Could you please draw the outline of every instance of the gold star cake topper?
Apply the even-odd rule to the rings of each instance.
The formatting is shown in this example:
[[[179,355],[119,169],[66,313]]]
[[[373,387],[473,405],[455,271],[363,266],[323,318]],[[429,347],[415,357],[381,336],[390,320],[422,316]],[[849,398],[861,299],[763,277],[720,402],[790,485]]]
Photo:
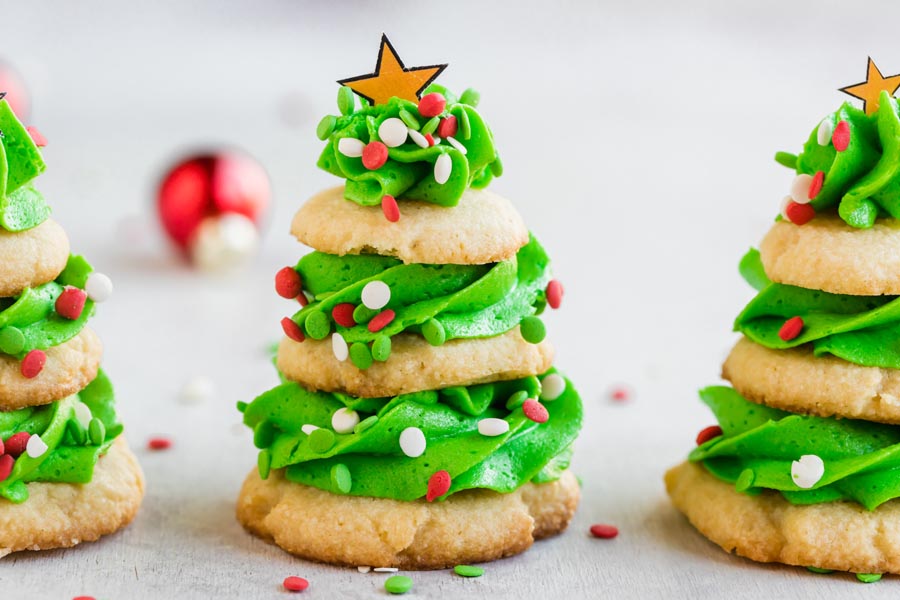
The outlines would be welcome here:
[[[868,116],[877,111],[879,104],[879,96],[882,91],[887,91],[892,97],[900,85],[900,74],[884,77],[870,56],[868,60],[866,81],[839,89],[840,91],[863,101],[863,109]]]
[[[357,94],[375,105],[387,103],[391,97],[397,97],[418,103],[420,93],[449,65],[445,64],[406,68],[385,34],[383,34],[374,73],[338,80],[339,84],[349,87]]]

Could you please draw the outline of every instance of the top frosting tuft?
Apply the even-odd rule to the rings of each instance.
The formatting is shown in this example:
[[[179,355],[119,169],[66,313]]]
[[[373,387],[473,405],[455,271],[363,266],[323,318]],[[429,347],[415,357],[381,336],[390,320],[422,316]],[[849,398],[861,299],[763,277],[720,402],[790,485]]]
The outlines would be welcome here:
[[[49,217],[50,211],[41,194],[31,185],[31,181],[45,170],[46,166],[37,145],[11,108],[6,100],[0,100],[0,227],[11,232],[23,231],[37,226]]]

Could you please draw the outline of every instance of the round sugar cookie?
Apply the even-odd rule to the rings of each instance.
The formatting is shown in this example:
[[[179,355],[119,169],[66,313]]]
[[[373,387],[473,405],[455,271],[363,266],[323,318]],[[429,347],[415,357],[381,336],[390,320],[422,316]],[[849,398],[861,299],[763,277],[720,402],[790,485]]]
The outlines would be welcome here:
[[[529,483],[512,493],[502,494],[488,490],[467,490],[453,495],[444,501],[429,503],[423,500],[405,502],[389,499],[338,495],[285,480],[280,470],[271,472],[267,480],[261,480],[255,468],[246,479],[237,502],[237,518],[247,530],[297,556],[314,561],[353,566],[394,567],[405,569],[441,569],[463,564],[487,561],[517,554],[529,548],[535,540],[555,535],[565,529],[574,514],[580,495],[577,479],[570,471],[565,471],[559,480],[542,484]]]
[[[123,437],[119,437],[106,454],[99,459],[95,467],[92,482],[85,484],[51,483],[34,482],[28,484],[29,499],[18,505],[0,497],[0,557],[15,552],[27,550],[43,550],[72,547],[82,542],[94,541],[103,536],[114,532],[130,523],[136,514],[144,495],[144,477],[135,457]]]
[[[423,337],[413,334],[400,334],[393,337],[391,355],[386,362],[374,362],[368,370],[360,370],[349,359],[340,361],[335,357],[330,339],[320,341],[307,339],[303,342],[297,342],[285,337],[278,348],[277,368],[289,379],[300,383],[310,389],[344,393],[360,397],[388,397],[419,391],[513,379],[543,373],[552,366],[553,348],[547,339],[536,345],[525,341],[517,328],[491,338],[460,339],[451,340],[440,346],[432,346]]]
[[[53,220],[48,219],[38,226],[26,231],[13,233],[0,228],[0,297],[18,296],[23,289],[40,285],[54,280],[65,268],[69,255],[69,240],[63,228]]]
[[[836,215],[822,215],[801,226],[785,221],[776,222],[760,244],[761,259],[767,276],[775,282],[840,294],[873,296],[880,295],[900,295],[900,221],[892,219],[879,219],[871,229],[857,229],[848,225]]]
[[[44,367],[36,377],[30,379],[23,376],[21,372],[21,361],[12,356],[0,354],[0,410],[7,411],[25,407],[43,405],[66,397],[79,391],[85,387],[96,377],[102,354],[102,345],[98,336],[89,327],[84,327],[78,335],[63,344],[45,350],[47,359]]]
[[[776,562],[791,565],[860,573],[900,573],[900,500],[891,500],[872,512],[853,502],[834,502],[809,505],[793,505],[776,491],[765,491],[759,495],[751,496],[737,492],[732,485],[716,478],[700,465],[686,462],[669,470],[665,476],[666,487],[673,503],[699,532],[726,551],[760,562]]]
[[[313,197],[298,210],[291,225],[291,233],[302,243],[322,252],[338,255],[355,254],[375,254],[395,257],[406,263],[441,264],[486,264],[511,259],[529,240],[528,231],[521,217],[508,200],[487,190],[468,189],[456,207],[448,207],[422,202],[405,201],[400,203],[401,217],[398,222],[388,222],[379,206],[365,207],[343,198],[343,186],[321,192]]]
[[[786,411],[829,417],[834,416],[900,425],[900,370],[860,366],[830,355],[816,357],[808,345],[786,350],[773,350],[743,338],[734,347],[723,365],[722,374],[742,396],[751,401]]]

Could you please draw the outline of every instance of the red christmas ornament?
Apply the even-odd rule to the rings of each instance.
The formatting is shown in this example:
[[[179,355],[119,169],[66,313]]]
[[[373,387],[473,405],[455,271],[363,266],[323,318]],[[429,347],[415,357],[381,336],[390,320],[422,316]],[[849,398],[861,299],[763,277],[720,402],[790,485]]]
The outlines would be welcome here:
[[[0,93],[6,93],[5,98],[13,111],[22,121],[27,121],[30,115],[31,109],[30,95],[26,87],[23,79],[16,69],[4,61],[0,60]]]

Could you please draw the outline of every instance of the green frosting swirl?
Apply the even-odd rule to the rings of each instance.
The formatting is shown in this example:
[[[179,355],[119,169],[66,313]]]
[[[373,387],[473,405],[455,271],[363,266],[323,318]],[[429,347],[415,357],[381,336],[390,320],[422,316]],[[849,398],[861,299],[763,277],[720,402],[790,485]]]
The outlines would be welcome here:
[[[741,262],[741,271],[745,279],[760,290],[759,294],[748,304],[736,319],[734,328],[756,343],[772,349],[786,349],[811,343],[815,355],[831,354],[849,362],[865,366],[900,369],[900,296],[856,296],[835,294],[770,282],[765,274],[757,251],[751,250]],[[779,338],[779,331],[786,320],[796,316],[803,318],[804,326],[799,336],[788,341]]]
[[[834,127],[841,121],[848,123],[851,141],[845,151],[837,151],[831,142],[823,146],[818,143],[818,126],[812,133],[797,157],[782,152],[776,157],[778,161],[802,174],[813,175],[821,170],[824,174],[823,187],[810,204],[818,211],[837,206],[840,217],[849,225],[859,228],[870,228],[878,216],[900,218],[900,117],[897,100],[886,92],[882,92],[878,109],[871,116],[847,103],[823,120]]]
[[[40,152],[27,130],[18,119],[6,100],[0,100],[0,227],[13,232],[26,230],[37,226],[49,217],[50,211],[42,195],[29,183],[44,171],[46,167]]]
[[[446,109],[440,118],[454,116],[458,122],[458,133],[454,138],[466,148],[466,154],[443,140],[434,146],[421,148],[410,138],[402,145],[388,149],[388,161],[376,170],[367,169],[360,158],[344,156],[337,148],[341,138],[354,138],[366,143],[379,140],[378,131],[383,121],[389,118],[401,118],[410,129],[426,131],[436,126],[435,120],[419,116],[417,103],[395,97],[385,104],[363,106],[353,110],[353,94],[349,95],[351,112],[337,117],[326,116],[319,128],[320,137],[328,141],[317,163],[320,168],[346,180],[344,197],[363,206],[379,205],[384,195],[390,195],[399,200],[417,200],[445,206],[456,206],[467,187],[484,188],[496,176],[503,172],[490,129],[476,110],[477,93],[465,93],[461,102],[450,92],[436,83],[425,89],[425,94],[435,92],[443,94],[447,102]],[[434,166],[438,158],[445,154],[450,157],[452,166],[449,179],[440,185],[434,178]]]
[[[77,394],[50,404],[0,413],[0,438],[5,440],[17,433],[26,432],[32,435],[39,435],[48,448],[42,455],[32,458],[25,452],[16,459],[10,476],[0,483],[0,496],[15,503],[22,503],[28,499],[27,482],[86,483],[91,481],[97,460],[105,453],[122,430],[115,413],[113,388],[102,369],[93,381]],[[78,420],[76,407],[79,403],[86,405],[92,416],[87,428]]]
[[[0,352],[21,357],[31,350],[38,349],[46,349],[64,343],[78,334],[93,313],[94,303],[88,297],[81,314],[77,319],[71,320],[61,317],[55,310],[56,299],[68,285],[83,289],[92,270],[90,264],[81,256],[71,254],[65,268],[55,281],[32,288],[26,288],[18,297],[0,298]]]
[[[722,436],[712,439],[694,449],[688,458],[694,462],[702,462],[708,471],[720,479],[734,484],[738,491],[754,494],[766,489],[779,491],[790,503],[809,504],[842,500],[855,501],[872,511],[888,500],[900,497],[900,427],[863,421],[791,414],[747,401],[731,388],[717,386],[701,390],[700,397],[712,410],[723,432]],[[824,461],[824,476],[808,490],[798,487],[792,479],[792,463],[805,455],[816,455]]]
[[[516,380],[400,395],[393,398],[356,398],[341,394],[310,391],[290,381],[261,395],[249,404],[239,404],[245,424],[254,430],[254,442],[260,450],[259,473],[265,479],[271,469],[285,469],[286,479],[338,494],[390,498],[409,501],[425,496],[430,476],[444,469],[452,476],[448,495],[467,489],[480,488],[509,493],[531,480],[537,483],[556,480],[569,465],[571,446],[579,431],[582,417],[581,398],[567,379],[565,391],[553,401],[544,401],[550,419],[541,425],[528,419],[512,397],[537,397],[540,392],[539,377],[529,377]],[[425,453],[415,459],[404,454],[399,443],[400,434],[408,427],[419,427],[428,442]],[[343,407],[357,411],[361,420],[354,433],[336,434],[331,428],[332,415]],[[509,432],[492,438],[478,432],[478,422],[485,418],[504,419],[509,425]],[[323,432],[302,433],[303,425],[317,425]]]

